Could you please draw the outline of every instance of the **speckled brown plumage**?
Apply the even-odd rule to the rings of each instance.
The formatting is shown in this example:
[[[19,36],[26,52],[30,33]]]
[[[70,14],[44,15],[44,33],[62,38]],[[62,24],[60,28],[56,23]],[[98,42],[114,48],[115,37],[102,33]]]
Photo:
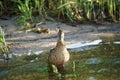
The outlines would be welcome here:
[[[62,30],[59,30],[58,34],[58,38],[57,42],[56,47],[51,50],[49,56],[48,57],[48,61],[49,65],[53,65],[52,64],[56,66],[58,68],[63,68],[65,63],[69,60],[70,56],[68,51],[66,47],[66,45],[64,39],[64,32],[63,34]]]

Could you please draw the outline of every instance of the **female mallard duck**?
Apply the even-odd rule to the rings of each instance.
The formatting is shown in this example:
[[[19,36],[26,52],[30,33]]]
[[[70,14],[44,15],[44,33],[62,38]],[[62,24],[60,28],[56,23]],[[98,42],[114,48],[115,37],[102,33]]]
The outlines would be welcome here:
[[[57,42],[56,47],[50,50],[50,53],[48,57],[48,62],[49,66],[55,65],[58,69],[58,70],[64,68],[64,64],[69,60],[70,56],[70,55],[66,47],[66,45],[64,39],[64,35],[63,31],[59,29],[58,34],[58,38]]]

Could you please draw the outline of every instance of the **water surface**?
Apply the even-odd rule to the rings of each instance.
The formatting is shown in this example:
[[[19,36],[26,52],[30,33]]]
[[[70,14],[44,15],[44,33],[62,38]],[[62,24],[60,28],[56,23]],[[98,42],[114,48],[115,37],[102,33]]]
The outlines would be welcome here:
[[[48,73],[49,69],[49,67],[47,67],[47,59],[48,53],[47,51],[42,54],[38,55],[24,56],[20,57],[16,57],[8,62],[8,66],[6,67],[7,64],[5,62],[4,66],[2,66],[3,64],[0,65],[0,80],[120,80],[120,44],[118,44],[120,40],[120,39],[115,40],[115,39],[111,40],[103,40],[103,42],[96,46],[87,46],[92,48],[86,49],[86,47],[85,47],[79,50],[70,50],[71,58],[69,62],[65,65],[65,70],[61,71],[61,73]]]

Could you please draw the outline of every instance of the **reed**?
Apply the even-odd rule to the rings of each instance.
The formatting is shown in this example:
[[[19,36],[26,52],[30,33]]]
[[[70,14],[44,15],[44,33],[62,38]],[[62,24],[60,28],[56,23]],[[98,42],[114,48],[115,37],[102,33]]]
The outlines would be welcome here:
[[[72,23],[75,19],[75,21],[78,20],[78,21],[81,20],[91,20],[89,21],[96,20],[110,20],[112,21],[119,20],[120,16],[119,17],[120,12],[118,8],[120,5],[120,3],[117,3],[120,1],[116,0],[69,0],[71,1],[65,0],[60,0],[56,2],[56,6],[53,2],[48,2],[51,3],[49,7],[49,8],[53,8],[55,9],[51,9],[57,14],[58,18],[62,18],[62,19],[71,21]],[[49,0],[51,1],[53,0]]]
[[[32,19],[32,10],[33,8],[31,3],[30,0],[26,0],[23,2],[19,0],[18,1],[18,8],[21,13],[20,18],[21,16],[21,20],[25,21],[23,22],[27,21],[31,21]]]
[[[20,0],[12,0],[8,1],[0,1],[0,6],[1,14],[4,13],[3,7],[4,8],[9,8],[6,10],[9,10],[10,6],[6,6],[8,5],[4,2],[8,3],[10,2],[15,4],[12,8],[16,8],[14,10],[16,10],[16,14],[19,14],[23,20],[23,22],[30,21],[34,18],[33,17],[37,16],[41,19],[46,19],[48,17],[56,18],[61,19],[66,21],[66,20],[71,22],[78,21],[83,21],[81,20],[90,21],[107,21],[105,20],[114,21],[119,21],[120,19],[120,8],[119,10],[120,4],[120,0],[46,0],[24,0],[26,1]],[[17,8],[16,6],[16,5],[19,6]],[[4,4],[6,5],[3,5]]]
[[[45,0],[34,0],[34,6],[35,4],[34,9],[35,10],[37,10],[35,11],[39,13],[38,14],[42,20],[45,16],[47,16],[46,12],[45,11]],[[32,12],[34,13],[36,12]]]

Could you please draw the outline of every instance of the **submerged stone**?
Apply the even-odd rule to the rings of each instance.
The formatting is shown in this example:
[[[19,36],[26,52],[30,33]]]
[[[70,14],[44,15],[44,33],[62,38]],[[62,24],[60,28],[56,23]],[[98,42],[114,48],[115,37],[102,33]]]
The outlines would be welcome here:
[[[87,59],[85,62],[85,64],[98,64],[102,63],[102,59],[100,58],[89,58],[91,59]]]

